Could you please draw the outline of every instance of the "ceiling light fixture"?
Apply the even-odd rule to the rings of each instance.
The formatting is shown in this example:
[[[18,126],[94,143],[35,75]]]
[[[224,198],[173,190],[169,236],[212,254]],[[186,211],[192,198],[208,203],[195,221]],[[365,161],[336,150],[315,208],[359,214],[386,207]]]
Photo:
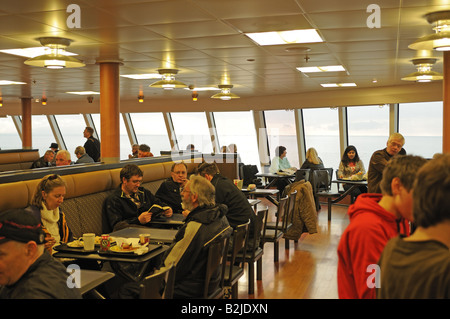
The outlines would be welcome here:
[[[178,73],[178,69],[158,69],[159,74],[161,74],[162,78],[161,80],[153,83],[149,85],[150,87],[157,88],[162,88],[167,90],[171,90],[177,88],[185,88],[188,86],[187,85],[175,79],[175,75]]]
[[[195,91],[193,91],[192,95],[192,99],[195,103],[198,99],[198,93]]]
[[[418,71],[409,74],[401,79],[405,81],[425,82],[429,82],[443,79],[443,75],[437,72],[432,71],[432,66],[436,63],[437,59],[435,58],[416,58],[412,60]]]
[[[327,83],[323,84],[319,84],[323,87],[353,87],[357,86],[356,83]]]
[[[310,43],[323,42],[323,40],[315,29],[305,29],[301,30],[294,30],[265,32],[249,33],[244,34],[255,42],[260,45],[282,45],[287,44],[306,43]]]
[[[221,92],[213,95],[213,96],[210,97],[214,99],[229,100],[237,98],[241,98],[239,96],[233,93],[231,93],[231,89],[233,86],[234,85],[226,84],[222,84],[217,86],[219,87],[217,88],[221,89]]]
[[[139,103],[143,103],[144,101],[144,95],[143,94],[139,94],[138,97],[138,101]]]
[[[150,74],[137,74],[119,75],[122,77],[133,79],[138,79],[136,80],[145,79],[160,79],[162,78],[161,74],[152,73]]]
[[[42,97],[41,102],[42,105],[45,106],[47,105],[47,98],[46,97]]]
[[[341,65],[332,65],[330,66],[322,66],[318,67],[314,66],[315,67],[297,67],[297,70],[304,73],[324,72],[336,72],[345,71],[345,68]]]
[[[70,44],[72,40],[64,38],[56,37],[43,37],[38,39],[42,45],[49,48],[51,52],[28,59],[24,63],[27,65],[39,67],[43,67],[51,69],[73,68],[80,67],[84,67],[85,65],[83,62],[71,56],[67,55],[65,50]]]
[[[408,46],[410,49],[417,50],[429,50],[446,51],[450,50],[450,11],[439,11],[426,14],[425,17],[429,23],[433,25],[434,34],[428,35],[420,38]]]

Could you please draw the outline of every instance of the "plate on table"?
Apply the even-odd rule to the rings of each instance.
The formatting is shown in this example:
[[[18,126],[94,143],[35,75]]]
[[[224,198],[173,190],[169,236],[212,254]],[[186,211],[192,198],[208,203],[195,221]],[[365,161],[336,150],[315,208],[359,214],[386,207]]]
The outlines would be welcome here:
[[[149,250],[141,254],[134,253],[142,247],[138,246],[133,246],[130,248],[126,248],[124,249],[118,246],[113,246],[107,251],[103,251],[99,250],[97,254],[104,256],[112,256],[133,257],[139,257],[154,251],[162,247],[162,245],[150,244],[147,247]]]

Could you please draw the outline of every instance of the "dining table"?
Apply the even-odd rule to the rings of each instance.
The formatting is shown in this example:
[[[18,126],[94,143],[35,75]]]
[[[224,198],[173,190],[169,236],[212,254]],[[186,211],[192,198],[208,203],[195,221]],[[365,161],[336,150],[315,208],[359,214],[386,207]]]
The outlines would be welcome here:
[[[79,276],[80,274],[80,293],[83,297],[88,296],[91,298],[100,299],[106,299],[97,289],[99,286],[116,276],[114,273],[107,271],[94,270],[84,269],[80,269]]]
[[[278,189],[267,189],[263,188],[263,189],[258,188],[250,189],[243,187],[241,191],[250,199],[256,199],[259,197],[263,197],[267,199],[275,205],[278,206],[280,198],[280,193]]]

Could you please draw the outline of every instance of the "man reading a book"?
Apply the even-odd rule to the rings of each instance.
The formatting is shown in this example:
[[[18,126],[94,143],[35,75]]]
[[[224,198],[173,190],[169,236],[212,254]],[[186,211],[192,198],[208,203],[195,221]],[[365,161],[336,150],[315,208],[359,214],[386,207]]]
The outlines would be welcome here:
[[[171,217],[173,213],[172,209],[164,202],[159,199],[148,190],[141,186],[143,178],[143,172],[136,164],[128,164],[123,167],[120,173],[121,184],[105,201],[103,208],[103,232],[107,233],[134,225],[146,225],[155,217],[155,213],[160,213],[166,217]]]
[[[155,195],[157,197],[162,201],[166,203],[173,209],[174,213],[182,213],[183,209],[181,203],[182,201],[180,191],[185,185],[187,181],[187,165],[183,162],[173,163],[171,170],[171,177],[167,178],[160,186]]]

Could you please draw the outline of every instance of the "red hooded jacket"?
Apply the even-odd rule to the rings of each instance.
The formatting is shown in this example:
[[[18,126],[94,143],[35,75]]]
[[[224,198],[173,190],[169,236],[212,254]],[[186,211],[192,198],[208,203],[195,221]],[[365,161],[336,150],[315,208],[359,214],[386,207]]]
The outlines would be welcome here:
[[[367,282],[374,283],[375,276],[373,268],[368,270],[368,265],[376,265],[388,240],[396,236],[400,233],[409,235],[409,223],[405,220],[397,220],[394,214],[387,211],[377,203],[383,198],[381,194],[368,193],[359,195],[354,204],[349,207],[348,212],[350,223],[345,230],[341,237],[338,247],[338,274],[337,272],[339,298],[344,299],[372,299],[376,298],[376,287],[370,288]]]

